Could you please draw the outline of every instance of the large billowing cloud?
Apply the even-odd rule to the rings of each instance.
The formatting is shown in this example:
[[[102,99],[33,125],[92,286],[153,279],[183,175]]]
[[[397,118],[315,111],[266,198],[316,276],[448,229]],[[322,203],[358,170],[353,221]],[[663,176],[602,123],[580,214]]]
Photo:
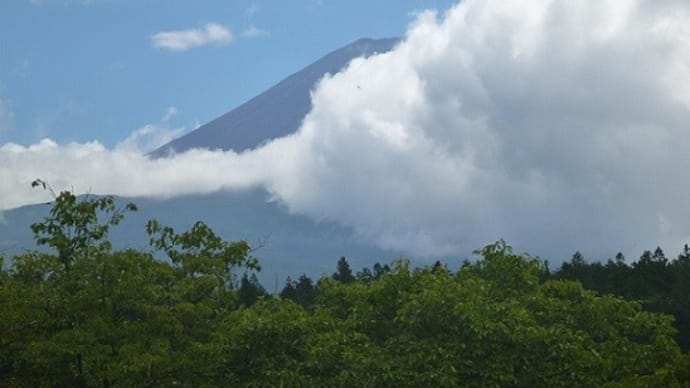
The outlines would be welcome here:
[[[0,150],[0,181],[11,183],[0,187],[0,208],[35,200],[37,195],[22,189],[32,177],[41,177],[76,189],[127,195],[164,195],[263,186],[292,212],[342,222],[381,246],[400,249],[415,255],[442,255],[463,252],[501,237],[534,254],[555,255],[579,249],[597,255],[613,255],[617,249],[635,253],[659,243],[674,250],[690,237],[690,182],[687,171],[690,161],[690,33],[690,5],[682,1],[593,0],[572,2],[537,0],[465,0],[442,15],[425,11],[410,27],[406,37],[393,52],[353,61],[347,70],[324,79],[312,94],[313,108],[297,133],[246,153],[194,151],[155,161],[130,150],[108,151],[96,143],[60,146],[47,141],[28,148],[8,144]]]

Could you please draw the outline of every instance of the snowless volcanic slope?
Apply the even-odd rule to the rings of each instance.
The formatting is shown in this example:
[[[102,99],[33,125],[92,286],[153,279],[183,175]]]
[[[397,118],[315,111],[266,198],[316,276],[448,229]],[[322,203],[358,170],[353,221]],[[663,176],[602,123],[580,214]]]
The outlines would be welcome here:
[[[272,292],[283,286],[286,276],[296,278],[303,272],[316,279],[322,274],[334,272],[336,261],[342,256],[346,256],[355,269],[371,265],[376,261],[387,262],[402,256],[401,252],[387,251],[357,238],[350,229],[332,222],[316,222],[307,217],[286,213],[277,203],[266,201],[267,194],[259,189],[246,191],[226,191],[203,195],[193,195],[164,199],[138,198],[115,198],[120,205],[130,202],[136,203],[140,211],[127,214],[121,224],[111,230],[109,238],[115,249],[131,248],[146,252],[151,250],[145,228],[148,220],[155,219],[179,232],[189,229],[197,219],[203,221],[227,241],[247,240],[254,250],[252,254],[258,258],[263,269],[258,275],[262,283]],[[36,245],[30,227],[32,223],[41,221],[48,213],[53,204],[43,203],[9,210],[4,213],[4,222],[0,222],[0,256],[5,256],[4,267],[10,267],[13,256],[35,249],[47,250]],[[160,258],[166,257],[160,252],[154,252]]]
[[[268,140],[283,136],[296,131],[304,117],[311,110],[310,92],[317,82],[327,73],[335,74],[355,58],[390,51],[400,39],[394,38],[386,39],[362,39],[328,54],[317,61],[285,79],[271,88],[231,111],[187,134],[159,148],[150,154],[155,157],[163,157],[172,152],[181,152],[194,148],[222,149],[226,150],[231,149],[238,152],[255,147]]]

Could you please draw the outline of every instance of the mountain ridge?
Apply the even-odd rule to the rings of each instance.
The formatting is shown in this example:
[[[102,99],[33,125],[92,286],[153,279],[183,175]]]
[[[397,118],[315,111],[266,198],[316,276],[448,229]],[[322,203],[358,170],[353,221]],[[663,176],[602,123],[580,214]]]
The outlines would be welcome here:
[[[352,60],[359,57],[388,52],[399,42],[400,38],[384,38],[380,39],[362,38],[350,44],[327,54],[311,64],[292,74],[253,98],[194,130],[152,151],[149,155],[153,157],[163,157],[195,148],[200,148],[242,151],[255,148],[268,141],[297,131],[303,119],[311,109],[310,91],[326,73],[333,74],[341,70]]]
[[[274,276],[278,276],[281,286],[286,276],[298,277],[302,272],[314,277],[332,271],[338,258],[346,256],[356,268],[378,261],[389,261],[403,254],[379,248],[361,239],[350,228],[331,221],[315,221],[305,216],[290,214],[277,202],[268,200],[268,194],[260,189],[237,191],[224,191],[201,195],[188,195],[165,199],[133,197],[115,197],[116,203],[120,205],[133,201],[140,210],[126,214],[121,224],[113,228],[109,235],[114,249],[132,248],[143,251],[152,251],[144,228],[148,220],[153,219],[180,232],[188,229],[197,221],[202,221],[208,225],[220,236],[229,241],[247,240],[265,270],[258,274],[262,284],[273,286]],[[37,248],[30,227],[31,223],[40,222],[50,211],[52,202],[24,206],[5,211],[5,223],[0,223],[0,256],[6,256],[5,266],[10,265],[12,256]],[[79,196],[101,197],[90,194]]]

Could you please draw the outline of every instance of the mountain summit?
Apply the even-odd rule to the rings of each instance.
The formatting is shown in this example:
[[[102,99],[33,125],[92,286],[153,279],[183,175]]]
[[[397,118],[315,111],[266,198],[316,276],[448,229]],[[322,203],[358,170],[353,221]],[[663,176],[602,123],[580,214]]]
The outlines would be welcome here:
[[[269,140],[287,135],[296,131],[306,115],[311,109],[310,92],[319,80],[327,73],[334,74],[341,70],[352,60],[356,58],[390,51],[399,41],[396,37],[385,39],[361,39],[328,54],[312,64],[288,77],[266,91],[229,112],[152,152],[150,156],[163,157],[173,152],[182,152],[194,148],[233,150],[237,152],[254,148]]]

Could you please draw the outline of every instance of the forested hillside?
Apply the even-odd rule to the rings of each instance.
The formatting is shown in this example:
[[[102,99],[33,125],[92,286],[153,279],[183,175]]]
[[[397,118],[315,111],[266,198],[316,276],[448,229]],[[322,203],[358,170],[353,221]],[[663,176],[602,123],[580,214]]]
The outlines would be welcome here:
[[[53,254],[30,252],[15,257],[10,268],[0,272],[0,385],[10,387],[37,386],[125,387],[142,386],[413,386],[556,386],[579,387],[612,386],[689,386],[690,359],[676,340],[687,341],[688,250],[670,262],[659,248],[629,267],[621,257],[606,264],[588,264],[579,254],[552,274],[544,261],[514,251],[503,241],[482,248],[475,262],[465,263],[459,271],[451,271],[441,264],[413,269],[405,259],[353,273],[345,257],[338,262],[333,276],[325,276],[315,282],[306,276],[288,280],[280,295],[268,296],[252,274],[261,268],[246,242],[226,242],[202,222],[181,233],[152,221],[147,225],[152,251],[112,250],[107,232],[137,207],[132,204],[119,208],[111,197],[79,199],[69,192],[57,194],[50,215],[31,226],[38,243],[53,248]],[[672,316],[654,311],[676,314],[680,337]]]
[[[675,325],[679,332],[677,340],[685,352],[690,351],[690,248],[686,243],[681,253],[672,259],[667,258],[661,247],[643,252],[637,260],[631,264],[626,263],[625,257],[620,253],[604,263],[598,262],[588,263],[580,253],[576,252],[570,261],[563,263],[557,272],[550,274],[549,278],[579,281],[586,288],[602,294],[609,294],[640,302],[645,310],[665,313],[675,317]]]
[[[645,250],[637,261],[628,264],[622,253],[618,253],[615,257],[604,262],[587,262],[580,252],[576,252],[570,261],[564,263],[555,271],[550,271],[548,261],[541,261],[540,278],[542,282],[549,280],[566,280],[577,281],[586,289],[601,295],[609,295],[640,303],[645,310],[674,316],[674,326],[678,329],[677,340],[684,352],[690,351],[690,247],[686,243],[681,253],[671,260],[667,258],[662,248],[658,247],[653,251]],[[306,307],[313,306],[318,292],[318,285],[304,273],[298,280],[288,278],[280,295]],[[370,269],[366,267],[356,273],[351,269],[345,257],[338,261],[333,278],[345,283],[356,281],[365,282],[376,279],[390,270],[390,266],[377,263]],[[246,283],[244,288],[260,290],[258,283]],[[431,268],[446,268],[443,264],[437,261]],[[265,291],[261,292],[255,291],[256,295],[268,295]],[[470,262],[466,261],[462,267],[471,267]]]

